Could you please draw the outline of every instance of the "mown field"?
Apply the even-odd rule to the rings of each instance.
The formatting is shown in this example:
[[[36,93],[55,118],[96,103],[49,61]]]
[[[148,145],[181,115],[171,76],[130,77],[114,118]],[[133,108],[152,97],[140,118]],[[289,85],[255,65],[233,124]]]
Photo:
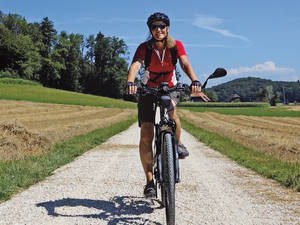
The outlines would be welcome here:
[[[257,150],[255,151],[264,152],[275,156],[281,160],[291,162],[300,162],[300,117],[271,117],[255,116],[233,115],[228,115],[212,112],[192,112],[188,110],[180,110],[180,116],[184,119],[202,128],[229,138],[245,146]]]
[[[224,104],[220,107],[213,106],[203,107],[196,106],[180,107],[178,112],[182,120],[183,128],[186,129],[201,141],[231,158],[240,164],[253,170],[266,177],[274,179],[286,186],[294,189],[300,191],[300,106],[287,106],[273,107],[263,106],[247,107],[232,104],[230,107],[223,107],[229,104]]]
[[[11,160],[22,159],[27,156],[34,156],[39,155],[48,150],[55,142],[63,140],[101,128],[108,127],[116,123],[136,117],[137,113],[135,109],[116,108],[107,108],[101,107],[57,104],[41,103],[25,101],[4,100],[0,100],[0,160]]]
[[[136,121],[137,113],[136,104],[120,100],[53,89],[45,88],[38,84],[29,81],[8,79],[4,80],[0,78],[0,200],[6,200],[19,191],[39,181],[52,174],[55,169],[65,164],[70,162],[86,151],[102,143],[110,137],[118,133],[127,128]]]
[[[125,129],[136,121],[137,112],[135,103],[102,97],[47,88],[35,83],[21,80],[9,80],[4,81],[0,79],[0,201],[8,199],[15,193],[47,177],[57,168],[71,161],[82,153],[103,142],[111,136]],[[248,104],[216,104],[183,104],[178,110],[185,129],[213,148],[228,156],[242,165],[250,168],[285,185],[300,191],[300,132],[300,106],[278,107],[270,107],[265,104]]]

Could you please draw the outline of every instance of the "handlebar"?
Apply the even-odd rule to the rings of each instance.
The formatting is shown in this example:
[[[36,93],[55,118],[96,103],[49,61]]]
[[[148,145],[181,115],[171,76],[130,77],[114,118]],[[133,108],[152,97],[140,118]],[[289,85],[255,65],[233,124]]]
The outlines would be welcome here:
[[[147,86],[141,86],[137,88],[137,93],[142,95],[151,94],[157,96],[158,96],[170,93],[170,92],[177,91],[181,92],[190,93],[191,92],[190,87],[188,84],[185,84],[179,83],[176,85],[172,87],[169,87],[167,82],[162,82],[159,87],[155,87],[151,88]]]
[[[162,82],[159,87],[151,88],[150,88],[147,86],[141,86],[137,88],[137,93],[140,94],[144,95],[147,94],[160,95],[167,94],[173,91],[176,91],[188,93],[188,94],[191,93],[190,86],[187,84],[178,83],[178,84],[172,87],[170,87],[168,86],[168,82]],[[202,86],[202,89],[205,89],[207,83],[209,79],[212,79],[222,77],[226,75],[227,73],[227,71],[223,68],[218,68],[207,78]]]

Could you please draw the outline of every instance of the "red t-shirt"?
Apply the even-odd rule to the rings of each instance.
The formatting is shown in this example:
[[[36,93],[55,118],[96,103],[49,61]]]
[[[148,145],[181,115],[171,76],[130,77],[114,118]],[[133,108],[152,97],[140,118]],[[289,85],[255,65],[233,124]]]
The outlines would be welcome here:
[[[148,67],[148,68],[150,79],[153,79],[158,75],[154,73],[157,73],[168,72],[165,76],[161,76],[154,82],[148,80],[147,84],[151,87],[159,86],[160,82],[169,82],[169,86],[171,87],[177,83],[176,77],[175,74],[175,67],[172,62],[172,57],[170,49],[166,48],[165,48],[164,52],[161,57],[160,55],[159,57],[159,52],[157,50],[153,49],[150,63]],[[147,42],[143,42],[145,43],[140,44],[137,49],[133,58],[133,61],[144,61],[145,59],[146,52]],[[183,55],[186,55],[185,49],[180,41],[176,40],[177,54],[176,56],[178,60],[178,58]]]

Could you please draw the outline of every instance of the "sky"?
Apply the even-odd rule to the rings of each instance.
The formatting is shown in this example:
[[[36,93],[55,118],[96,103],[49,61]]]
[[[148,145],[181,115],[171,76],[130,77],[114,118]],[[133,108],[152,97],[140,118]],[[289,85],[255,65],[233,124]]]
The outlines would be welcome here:
[[[21,15],[29,22],[41,22],[43,17],[47,17],[54,23],[54,27],[58,32],[65,31],[69,34],[74,33],[83,34],[86,38],[90,35],[96,35],[99,31],[106,36],[115,36],[124,40],[128,47],[129,54],[126,56],[129,64],[138,45],[146,40],[149,34],[146,24],[147,19],[153,12],[162,12],[168,15],[171,21],[170,34],[173,38],[182,42],[190,62],[198,78],[201,82],[218,67],[224,67],[229,74],[225,77],[216,79],[211,81],[208,86],[212,86],[242,77],[257,77],[279,81],[296,81],[300,79],[300,0],[253,0],[249,1],[235,0],[165,0],[161,1],[153,0],[146,1],[140,0],[71,0],[53,0],[49,1],[33,0],[0,0],[0,10],[6,14],[13,13]],[[183,71],[181,82],[191,83]]]

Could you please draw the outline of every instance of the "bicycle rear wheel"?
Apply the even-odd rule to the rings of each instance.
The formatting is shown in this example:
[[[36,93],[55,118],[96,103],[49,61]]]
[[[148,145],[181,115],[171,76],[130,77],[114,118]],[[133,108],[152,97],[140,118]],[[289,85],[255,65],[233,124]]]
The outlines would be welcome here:
[[[174,155],[172,143],[172,137],[170,133],[166,133],[164,136],[162,144],[162,153],[163,175],[163,182],[161,192],[162,190],[162,201],[165,207],[166,211],[166,215],[167,225],[174,225],[175,223],[175,181],[174,160]]]

